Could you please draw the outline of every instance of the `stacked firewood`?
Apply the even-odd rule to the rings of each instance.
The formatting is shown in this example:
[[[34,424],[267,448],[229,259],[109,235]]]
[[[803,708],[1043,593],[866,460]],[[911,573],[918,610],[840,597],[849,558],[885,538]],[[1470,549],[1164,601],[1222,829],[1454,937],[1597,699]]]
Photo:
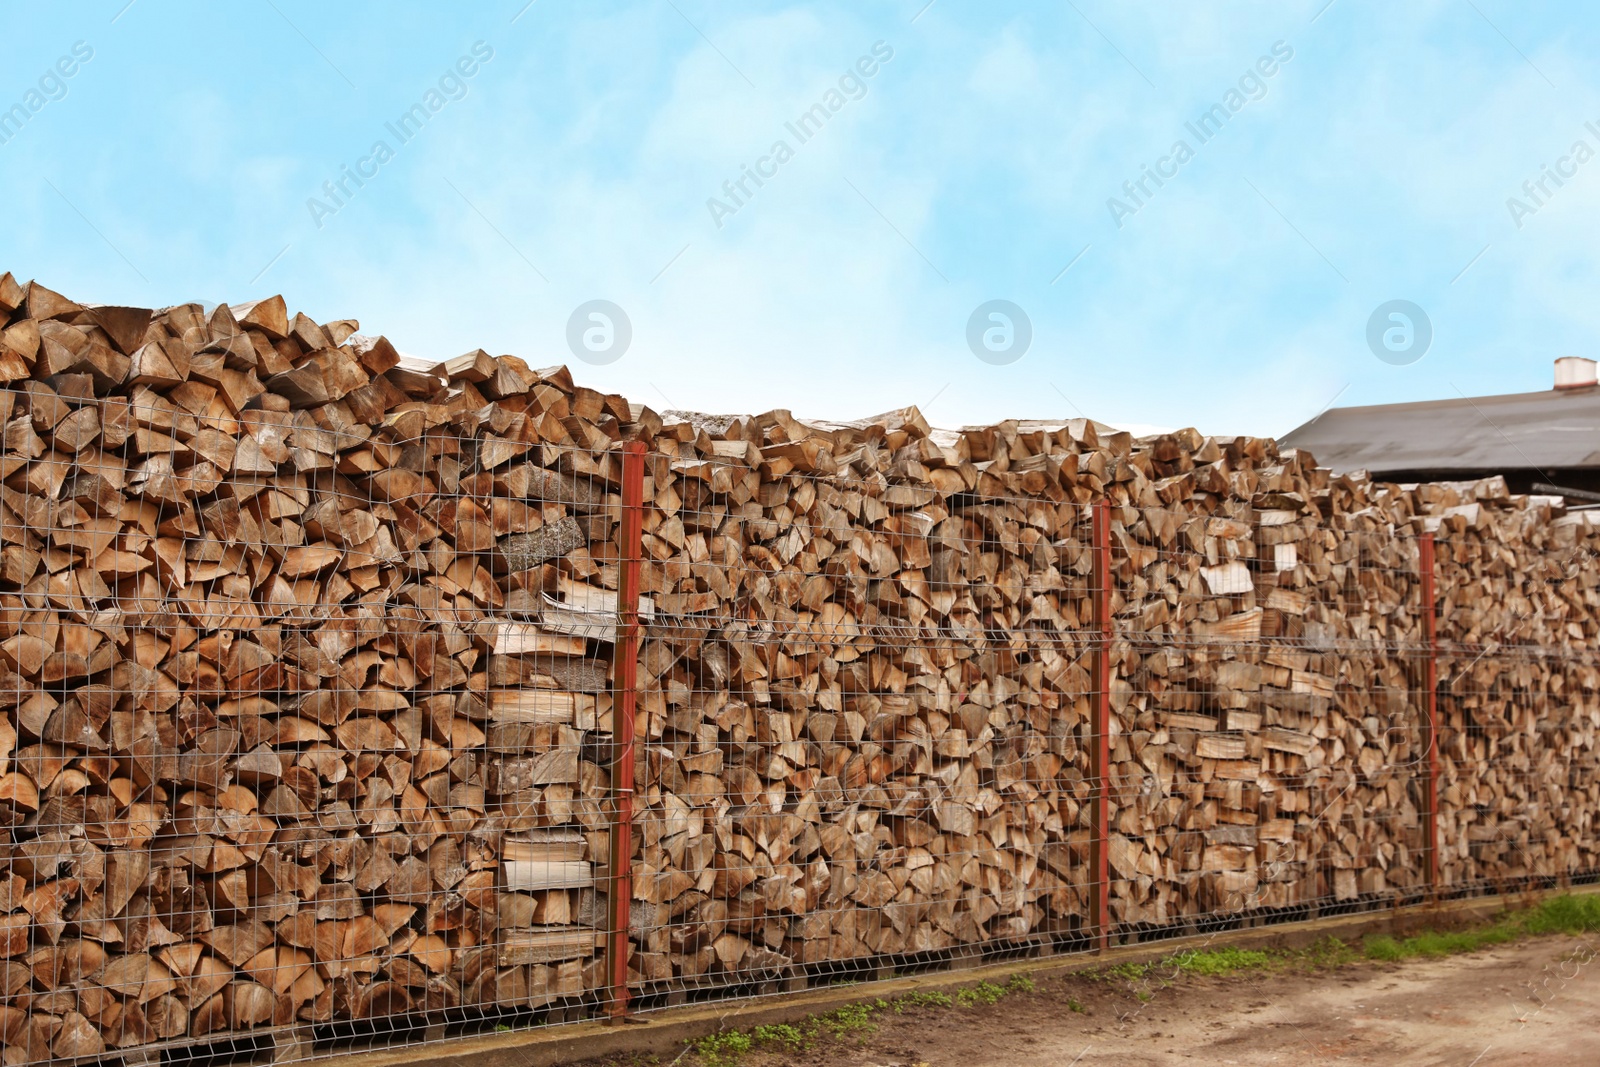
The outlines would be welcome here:
[[[646,522],[647,581],[661,610],[641,660],[647,718],[640,973],[645,981],[931,949],[1072,927],[1086,911],[1091,799],[1091,502],[1111,501],[1111,900],[1114,919],[1130,924],[1381,893],[1418,884],[1420,719],[1418,555],[1400,496],[1375,509],[1365,484],[1332,478],[1305,454],[1278,454],[1270,440],[1209,440],[1191,431],[1140,441],[1087,424],[1010,424],[941,435],[908,411],[853,425],[803,426],[781,412],[746,420],[694,420],[666,427],[652,481],[655,514]]]
[[[1600,587],[1600,511],[1554,514],[1558,500],[1510,497],[1501,479],[1474,484],[1423,486],[1439,548],[1441,657],[1440,661],[1441,775],[1440,831],[1442,876],[1451,885],[1493,887],[1535,878],[1561,877],[1600,869],[1600,693],[1600,625],[1595,590]]]
[[[6,821],[0,1031],[8,1062],[34,1061],[248,1028],[487,1004],[539,1005],[595,986],[596,897],[589,871],[606,842],[609,609],[616,581],[617,459],[610,449],[631,419],[627,404],[510,358],[475,353],[428,372],[405,369],[388,341],[287,313],[281,297],[235,307],[146,309],[91,306],[0,276],[0,421],[4,427],[0,513],[0,816]],[[524,839],[564,831],[560,864]],[[514,879],[503,870],[509,841],[525,853]]]
[[[1422,756],[1418,552],[1393,511],[1359,507],[1350,487],[1296,452],[1273,457],[1269,442],[1215,443],[1178,435],[1151,445],[1153,475],[1170,486],[1159,504],[1120,508],[1115,592],[1121,597],[1118,668],[1111,687],[1116,726],[1113,755],[1122,842],[1111,849],[1113,914],[1125,922],[1164,922],[1184,916],[1307,903],[1324,898],[1343,900],[1417,885],[1420,833],[1417,761]],[[1217,483],[1231,467],[1231,492],[1190,488],[1201,478]]]
[[[0,277],[0,700],[0,818],[4,818],[0,1038],[8,1062],[63,1057],[251,1029],[597,996],[607,856],[623,441],[646,442],[630,975],[634,982],[733,982],[856,957],[930,951],[1081,929],[1091,893],[1093,656],[1109,665],[1110,911],[1124,927],[1422,889],[1425,614],[1418,535],[1436,526],[1441,645],[1441,860],[1450,885],[1595,869],[1596,529],[1546,500],[1511,497],[1501,485],[1399,487],[1331,473],[1264,438],[1208,438],[1192,430],[1140,439],[1084,420],[933,431],[913,408],[847,424],[654,412],[481,350],[423,370],[347,321],[319,325],[273,298],[245,305],[151,310],[83,305]],[[1110,573],[1097,574],[1090,516],[1099,501],[1110,514]],[[1103,646],[1091,620],[1096,581],[1109,584],[1112,634]]]

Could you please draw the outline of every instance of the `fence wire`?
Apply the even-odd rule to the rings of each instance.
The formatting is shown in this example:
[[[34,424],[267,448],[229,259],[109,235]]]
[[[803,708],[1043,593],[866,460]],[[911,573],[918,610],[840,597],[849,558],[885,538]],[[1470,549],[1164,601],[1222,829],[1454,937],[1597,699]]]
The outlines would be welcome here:
[[[1397,487],[1338,477],[1266,442],[1179,434],[1139,442],[1083,423],[933,433],[907,413],[846,427],[804,427],[786,416],[672,422],[513,359],[472,353],[429,374],[401,369],[384,341],[251,307],[169,309],[132,332],[117,310],[53,305],[34,294],[4,334],[21,372],[0,391],[0,820],[0,1055],[6,1062],[268,1054],[287,1061],[360,1042],[420,1042],[497,1026],[552,1023],[710,996],[755,996],[837,978],[1201,931],[1591,878],[1600,869],[1596,531],[1587,514],[1503,494],[1503,485]],[[634,746],[618,745],[618,655],[636,664]],[[624,500],[627,439],[646,441],[640,499]],[[619,598],[638,552],[637,630]],[[631,757],[632,821],[620,825],[618,803]],[[638,546],[623,543],[627,506],[641,517]],[[1422,538],[1436,555],[1429,604]]]

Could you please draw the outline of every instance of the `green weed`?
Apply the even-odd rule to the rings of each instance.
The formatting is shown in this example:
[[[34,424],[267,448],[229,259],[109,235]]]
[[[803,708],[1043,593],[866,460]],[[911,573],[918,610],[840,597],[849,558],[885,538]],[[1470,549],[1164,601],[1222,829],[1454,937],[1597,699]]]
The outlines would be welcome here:
[[[1559,933],[1577,934],[1600,929],[1600,897],[1564,895],[1546,900],[1531,908],[1505,914],[1489,925],[1451,931],[1427,930],[1402,938],[1385,935],[1372,935],[1363,939],[1362,954],[1368,959],[1391,962],[1416,957],[1435,958],[1476,951],[1489,946],[1511,942],[1523,936]]]
[[[1147,974],[1151,968],[1151,964],[1130,961],[1114,965],[1096,972],[1093,976],[1106,980],[1122,980],[1132,982],[1142,980]]]
[[[750,1035],[737,1031],[725,1031],[705,1036],[694,1043],[694,1050],[706,1067],[732,1067],[742,1056],[750,1051],[753,1043]]]
[[[1560,933],[1577,934],[1600,929],[1600,896],[1591,895],[1579,896],[1565,895],[1545,900],[1529,914],[1524,925],[1528,932],[1534,934]]]
[[[1522,924],[1514,922],[1501,922],[1489,927],[1445,932],[1429,930],[1399,940],[1389,935],[1372,935],[1363,940],[1363,953],[1369,960],[1394,961],[1415,957],[1435,958],[1476,951],[1490,945],[1505,943],[1514,940],[1524,932]]]
[[[1225,975],[1242,970],[1266,967],[1271,962],[1267,952],[1229,947],[1217,950],[1192,950],[1169,957],[1163,963],[1182,973],[1209,976]]]
[[[910,1009],[925,1008],[950,1008],[954,1002],[950,995],[940,991],[916,991],[899,996],[892,1003],[893,1010],[898,1014]]]
[[[810,1041],[805,1033],[797,1027],[789,1024],[768,1024],[755,1027],[751,1034],[755,1043],[759,1045],[784,1047],[794,1051],[800,1051],[809,1046]]]
[[[1312,969],[1328,969],[1342,966],[1359,958],[1358,953],[1344,940],[1329,934],[1303,949],[1284,951],[1286,962],[1303,966]]]
[[[876,1030],[876,1025],[871,1022],[871,1015],[876,1010],[888,1007],[888,1003],[880,998],[871,1004],[861,1003],[844,1006],[814,1017],[817,1028],[830,1034],[836,1038],[842,1038],[853,1033],[869,1033]]]
[[[969,1007],[981,1004],[986,1005],[992,1005],[1006,995],[1006,989],[986,981],[981,981],[976,986],[964,988],[956,992],[955,999],[956,1003],[963,1007]]]
[[[1005,988],[1007,992],[1016,992],[1033,993],[1037,989],[1032,979],[1022,974],[1012,975],[1006,984]]]

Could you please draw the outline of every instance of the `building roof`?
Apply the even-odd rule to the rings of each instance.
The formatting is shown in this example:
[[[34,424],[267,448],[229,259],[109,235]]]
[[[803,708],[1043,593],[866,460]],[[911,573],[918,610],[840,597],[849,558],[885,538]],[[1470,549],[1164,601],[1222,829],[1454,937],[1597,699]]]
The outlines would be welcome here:
[[[1331,409],[1283,437],[1282,445],[1310,450],[1320,464],[1341,471],[1364,469],[1380,474],[1387,472],[1600,469],[1600,385],[1509,395]]]

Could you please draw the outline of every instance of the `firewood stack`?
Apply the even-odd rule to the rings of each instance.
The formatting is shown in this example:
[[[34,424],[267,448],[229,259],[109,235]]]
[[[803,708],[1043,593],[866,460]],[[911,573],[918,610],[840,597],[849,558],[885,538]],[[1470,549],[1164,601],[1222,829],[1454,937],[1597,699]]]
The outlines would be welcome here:
[[[6,822],[0,1035],[7,1062],[36,1061],[259,1027],[498,1003],[536,1005],[596,986],[594,880],[575,876],[604,854],[610,612],[592,610],[616,585],[617,460],[610,450],[631,418],[625,401],[573,385],[564,368],[538,373],[516,359],[474,353],[427,373],[404,369],[388,341],[287,313],[280,297],[238,307],[141,309],[83,305],[0,276],[0,421],[4,424],[0,570],[0,811]],[[558,831],[568,860],[524,857],[513,880],[503,870],[503,844]]]
[[[1184,433],[1148,443],[1151,491],[1132,486],[1113,529],[1120,657],[1112,688],[1117,813],[1112,826],[1126,837],[1111,848],[1113,914],[1126,923],[1163,923],[1181,917],[1354,898],[1417,885],[1420,827],[1414,763],[1422,752],[1419,649],[1422,639],[1416,545],[1391,509],[1372,509],[1347,479],[1332,479],[1303,453],[1273,454],[1269,441],[1212,442]]]
[[[607,853],[622,441],[646,441],[630,975],[635,983],[738,982],[851,958],[938,950],[1078,929],[1088,911],[1093,739],[1092,506],[1106,500],[1111,520],[1110,900],[1124,927],[1421,890],[1424,644],[1418,534],[1437,526],[1441,661],[1441,859],[1452,886],[1595,869],[1597,531],[1579,514],[1483,485],[1399,487],[1331,473],[1264,438],[1207,438],[1191,430],[1138,440],[1085,420],[934,431],[912,407],[849,424],[653,413],[512,357],[474,352],[423,371],[349,321],[319,325],[273,298],[242,306],[94,307],[0,276],[0,695],[0,816],[4,816],[0,1050],[13,1063],[269,1028],[599,996]]]
[[[931,432],[911,410],[852,425],[804,426],[785,415],[667,425],[652,482],[656,515],[646,522],[647,583],[661,612],[641,659],[649,759],[638,780],[648,806],[641,859],[638,975],[646,982],[940,948],[1069,927],[1085,912],[1090,798],[1090,502],[1111,500],[1113,560],[1111,900],[1114,918],[1127,925],[1373,894],[1416,886],[1420,826],[1413,777],[1421,746],[1417,553],[1400,495],[1375,508],[1367,485],[1337,478],[1264,439],[1209,440],[1192,431],[1140,441],[1081,422],[1051,426],[1011,423],[953,434]]]
[[[1600,631],[1594,591],[1600,587],[1600,511],[1553,514],[1553,499],[1510,497],[1503,480],[1496,478],[1474,484],[1423,486],[1439,548],[1441,633],[1453,639],[1441,652],[1441,867],[1449,884],[1499,886],[1531,878],[1559,877],[1600,869],[1600,739],[1600,667],[1596,654]]]

